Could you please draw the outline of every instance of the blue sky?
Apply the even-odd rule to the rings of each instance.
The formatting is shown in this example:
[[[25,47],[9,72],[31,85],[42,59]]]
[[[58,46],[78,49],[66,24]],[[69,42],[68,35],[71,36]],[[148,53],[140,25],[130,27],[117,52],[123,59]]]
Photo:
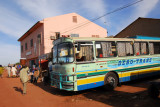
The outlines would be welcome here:
[[[19,62],[20,56],[20,43],[16,40],[20,37],[33,25],[38,21],[48,17],[51,17],[64,14],[75,12],[88,19],[91,20],[112,11],[117,8],[132,2],[137,1],[135,0],[1,0],[0,3],[0,58],[0,64],[5,65],[9,63],[14,63]],[[101,26],[108,29],[108,35],[115,35],[139,17],[154,18],[160,18],[160,0],[143,0],[143,1],[137,4],[130,7],[114,13],[106,16],[94,22]]]

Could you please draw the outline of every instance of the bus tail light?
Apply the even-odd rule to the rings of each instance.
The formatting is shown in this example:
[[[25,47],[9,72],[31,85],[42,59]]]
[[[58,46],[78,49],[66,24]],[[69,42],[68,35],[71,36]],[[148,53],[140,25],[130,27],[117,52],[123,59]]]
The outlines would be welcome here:
[[[74,71],[74,66],[73,68],[73,73]]]

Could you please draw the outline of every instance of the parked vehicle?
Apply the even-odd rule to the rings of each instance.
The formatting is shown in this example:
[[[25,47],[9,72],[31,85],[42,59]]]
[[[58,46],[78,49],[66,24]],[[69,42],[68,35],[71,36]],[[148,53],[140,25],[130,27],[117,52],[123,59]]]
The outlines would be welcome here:
[[[151,82],[149,87],[148,88],[148,94],[150,97],[155,99],[158,98],[159,94],[160,96],[160,90],[159,92],[160,88],[160,78],[159,80],[152,82]]]
[[[52,65],[51,80],[51,85],[63,90],[73,91],[77,91],[84,90],[101,86],[105,86],[106,90],[112,90],[120,83],[146,77],[155,75],[160,74],[160,40],[152,40],[134,39],[120,38],[122,39],[116,38],[61,38],[54,41],[53,54],[53,61],[54,65]]]

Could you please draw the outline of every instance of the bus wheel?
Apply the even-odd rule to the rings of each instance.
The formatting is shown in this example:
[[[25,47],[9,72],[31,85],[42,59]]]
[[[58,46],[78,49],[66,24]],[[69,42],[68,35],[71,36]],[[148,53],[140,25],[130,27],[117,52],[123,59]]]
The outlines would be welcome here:
[[[114,88],[117,86],[118,82],[118,79],[116,74],[111,72],[107,74],[104,79],[104,87],[107,91],[111,91],[115,89]]]
[[[158,89],[155,85],[151,84],[148,89],[148,94],[150,97],[155,99],[158,98],[159,94],[159,90]]]

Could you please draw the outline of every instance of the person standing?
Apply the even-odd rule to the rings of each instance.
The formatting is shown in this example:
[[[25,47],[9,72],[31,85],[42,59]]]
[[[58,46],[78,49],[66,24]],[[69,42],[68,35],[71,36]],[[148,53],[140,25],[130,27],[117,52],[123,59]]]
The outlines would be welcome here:
[[[0,65],[0,77],[3,78],[3,74],[4,68],[3,69],[2,65]]]
[[[6,68],[7,70],[8,76],[10,79],[11,68],[8,64],[8,67]]]
[[[48,64],[49,72],[53,71],[52,70],[52,63],[51,58]]]
[[[21,65],[17,65],[17,74],[16,72],[18,78],[19,74],[19,73],[22,67]]]
[[[29,69],[29,68],[24,65],[22,65],[22,69],[20,71],[20,79],[23,85],[23,92],[24,96],[26,93],[27,83],[29,79],[28,78],[28,74],[27,73]]]
[[[30,76],[30,82],[33,83],[34,77],[34,75],[33,77],[35,69],[31,69]]]
[[[33,83],[37,83],[39,75],[39,72],[38,68],[36,68],[33,75],[34,77]]]
[[[17,68],[16,70],[15,65],[13,65],[11,69],[13,77],[17,77],[16,76]]]

